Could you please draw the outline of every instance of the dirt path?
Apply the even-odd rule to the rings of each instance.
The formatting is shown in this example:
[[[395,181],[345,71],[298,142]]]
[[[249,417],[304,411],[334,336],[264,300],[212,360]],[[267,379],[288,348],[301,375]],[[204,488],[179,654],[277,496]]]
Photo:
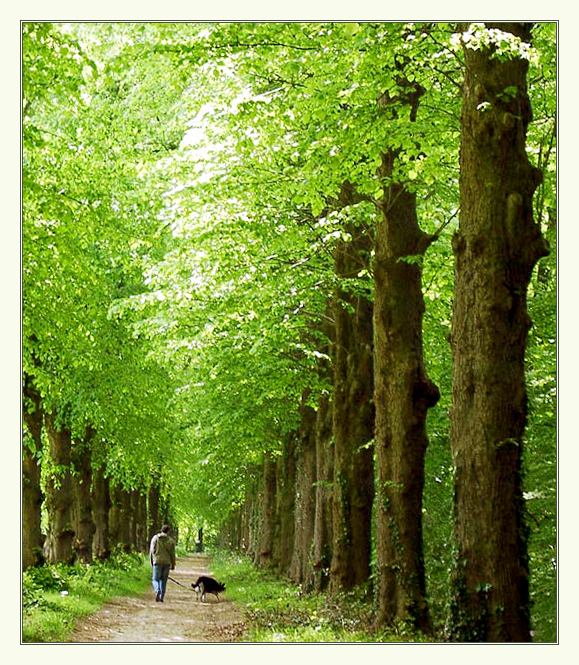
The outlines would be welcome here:
[[[170,580],[163,604],[155,602],[153,591],[139,597],[124,597],[115,599],[104,606],[95,614],[79,621],[69,642],[117,642],[130,643],[153,642],[238,642],[244,629],[242,613],[232,602],[227,600],[227,594],[220,595],[219,603],[215,596],[209,595],[205,603],[199,602],[190,586],[201,574],[212,574],[208,568],[209,558],[200,555],[178,558],[176,570],[171,572],[171,577],[188,588],[180,587]]]

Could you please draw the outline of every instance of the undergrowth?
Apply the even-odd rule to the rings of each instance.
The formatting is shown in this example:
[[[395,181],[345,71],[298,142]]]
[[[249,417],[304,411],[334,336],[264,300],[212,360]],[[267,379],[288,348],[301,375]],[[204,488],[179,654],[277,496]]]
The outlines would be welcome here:
[[[303,593],[299,586],[275,576],[266,570],[255,568],[246,556],[219,551],[214,553],[211,566],[216,578],[226,583],[228,599],[238,604],[244,609],[248,625],[242,641],[249,642],[412,642],[425,641],[424,637],[406,630],[402,626],[393,631],[374,631],[372,627],[373,615],[371,604],[355,592],[332,594]]]
[[[150,583],[150,572],[142,555],[115,552],[107,562],[97,562],[87,565],[80,564],[72,565],[56,564],[27,569],[23,574],[22,591],[22,642],[64,642],[68,640],[77,619],[95,612],[110,598],[121,595],[133,595],[143,592]]]

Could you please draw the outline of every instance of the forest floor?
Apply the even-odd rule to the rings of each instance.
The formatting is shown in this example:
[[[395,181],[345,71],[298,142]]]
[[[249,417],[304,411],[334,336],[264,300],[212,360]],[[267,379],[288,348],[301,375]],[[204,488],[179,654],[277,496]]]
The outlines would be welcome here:
[[[185,586],[180,586],[169,580],[166,595],[163,603],[156,602],[152,588],[145,596],[116,598],[105,605],[96,613],[80,620],[68,640],[76,643],[101,642],[143,643],[148,642],[239,642],[245,627],[242,611],[224,595],[218,601],[214,595],[208,595],[204,603],[199,602],[190,584],[200,575],[210,575],[209,557],[201,555],[178,557],[176,570],[171,571],[171,577]]]

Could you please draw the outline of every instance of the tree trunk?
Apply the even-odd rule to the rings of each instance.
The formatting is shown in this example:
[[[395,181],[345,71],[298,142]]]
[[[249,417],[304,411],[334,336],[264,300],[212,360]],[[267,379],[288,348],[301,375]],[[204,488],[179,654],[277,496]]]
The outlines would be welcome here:
[[[41,531],[41,510],[43,498],[41,487],[41,468],[38,457],[42,447],[42,427],[43,415],[40,396],[27,376],[24,388],[24,400],[23,419],[27,426],[30,436],[23,441],[22,471],[23,475],[22,486],[22,565],[23,569],[43,563],[43,539]]]
[[[121,543],[121,524],[122,502],[122,491],[120,486],[115,483],[110,483],[110,508],[108,516],[109,528],[109,537],[111,550],[117,549]]]
[[[71,563],[74,557],[72,546],[74,535],[74,529],[72,521],[72,506],[73,500],[71,470],[71,433],[64,427],[56,429],[54,413],[44,417],[48,437],[51,468],[46,481],[46,505],[48,516],[48,532],[45,547],[49,563]]]
[[[241,512],[237,509],[231,519],[230,532],[230,536],[229,547],[236,551],[241,551]]]
[[[301,418],[299,440],[296,452],[296,467],[293,552],[288,575],[296,582],[305,586],[311,577],[313,535],[314,529],[315,495],[314,484],[316,479],[315,412],[311,407],[307,406],[304,399],[300,408]]]
[[[439,391],[426,375],[423,359],[422,320],[424,309],[421,260],[430,238],[419,229],[416,208],[416,194],[407,190],[403,184],[391,183],[385,190],[381,205],[383,215],[377,224],[374,272],[375,291],[374,314],[374,395],[376,412],[375,439],[378,472],[376,492],[378,603],[377,624],[386,625],[398,621],[408,621],[425,632],[429,626],[426,600],[422,534],[422,498],[424,482],[424,463],[427,444],[426,425],[427,412],[439,399]],[[394,151],[383,156],[382,176],[388,179],[392,177],[396,160]]]
[[[332,406],[327,396],[322,394],[316,416],[315,434],[316,440],[316,474],[315,495],[314,540],[313,549],[311,579],[308,585],[318,592],[326,588],[329,581],[331,558],[332,530],[333,458],[332,425]]]
[[[260,514],[261,520],[260,528],[259,547],[256,556],[256,563],[261,566],[266,566],[271,565],[272,561],[275,519],[276,484],[275,463],[272,459],[271,453],[265,453],[263,462],[261,504]]]
[[[139,509],[140,501],[140,491],[134,489],[130,491],[130,504],[129,527],[129,540],[131,551],[135,552],[139,551],[137,534],[138,530]]]
[[[204,550],[204,532],[203,527],[199,527],[197,534],[197,537],[195,545],[195,551],[201,554]]]
[[[148,542],[150,542],[154,535],[160,532],[162,524],[161,524],[159,511],[160,505],[160,489],[158,484],[154,480],[149,487],[148,496],[148,506],[147,510],[148,514]]]
[[[335,302],[335,344],[333,428],[335,441],[333,519],[333,538],[330,583],[331,590],[349,589],[368,581],[370,572],[371,519],[373,496],[373,453],[371,443],[374,433],[372,337],[372,303],[362,295],[355,295],[339,287]],[[335,271],[340,278],[356,279],[361,270],[368,268],[372,239],[363,228],[353,226],[347,230],[353,235],[351,243],[340,242],[335,251]],[[342,197],[346,202],[352,195],[346,189]]]
[[[452,328],[453,361],[453,404],[451,422],[451,444],[455,474],[455,529],[458,552],[455,572],[451,638],[463,641],[530,641],[527,541],[521,478],[522,443],[526,419],[526,394],[524,370],[525,347],[530,323],[526,302],[527,288],[535,262],[548,251],[532,215],[532,196],[540,181],[540,174],[528,161],[525,149],[526,129],[532,115],[526,89],[527,61],[523,59],[499,60],[486,47],[475,51],[465,47],[465,76],[463,98],[460,163],[460,226],[453,242],[456,264],[456,282]],[[529,41],[530,24],[504,23],[494,26]]]
[[[249,478],[246,484],[246,492],[244,502],[241,509],[242,550],[250,557],[254,559],[257,546],[257,514],[257,485],[252,470],[248,470],[248,474]]]
[[[95,531],[93,539],[93,556],[98,560],[105,560],[109,558],[111,552],[109,534],[109,512],[111,505],[109,486],[109,481],[104,475],[104,470],[102,467],[94,471],[92,491],[93,517],[95,525]]]
[[[248,555],[255,560],[259,545],[259,530],[260,518],[259,511],[258,488],[257,476],[252,479],[249,488],[250,496],[250,500],[248,505],[249,513],[248,519],[249,523]]]
[[[296,458],[295,459],[296,433],[290,433],[287,438],[283,448],[281,457],[277,460],[276,471],[277,498],[276,505],[276,527],[274,539],[274,559],[276,567],[283,576],[288,574],[292,559],[294,538],[295,520],[294,516],[295,506]]]
[[[240,518],[241,528],[240,548],[243,553],[248,553],[249,549],[250,535],[250,525],[251,503],[251,498],[248,491],[240,510],[241,516]]]
[[[119,493],[120,499],[119,510],[118,541],[124,552],[131,552],[133,547],[132,536],[132,502],[131,491],[124,488],[120,488]]]
[[[136,545],[137,551],[145,553],[148,549],[147,532],[147,499],[146,495],[143,491],[139,490],[137,494],[136,519],[135,517],[136,527]]]
[[[92,514],[92,505],[91,488],[92,474],[90,448],[90,432],[84,441],[74,443],[72,454],[74,466],[74,475],[72,483],[74,503],[73,508],[73,521],[75,534],[73,545],[76,560],[86,564],[92,561],[92,553],[93,537],[95,530],[95,525]]]
[[[231,526],[230,547],[236,551],[241,551],[241,514],[240,510],[236,510],[232,518],[231,522]]]

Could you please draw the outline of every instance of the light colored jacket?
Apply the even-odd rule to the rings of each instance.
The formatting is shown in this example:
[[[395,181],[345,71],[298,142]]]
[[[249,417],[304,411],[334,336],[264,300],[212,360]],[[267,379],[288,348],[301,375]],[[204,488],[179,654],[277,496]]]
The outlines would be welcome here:
[[[170,565],[173,569],[176,565],[175,550],[175,541],[167,534],[162,532],[157,534],[152,538],[150,546],[150,560],[152,565]]]

